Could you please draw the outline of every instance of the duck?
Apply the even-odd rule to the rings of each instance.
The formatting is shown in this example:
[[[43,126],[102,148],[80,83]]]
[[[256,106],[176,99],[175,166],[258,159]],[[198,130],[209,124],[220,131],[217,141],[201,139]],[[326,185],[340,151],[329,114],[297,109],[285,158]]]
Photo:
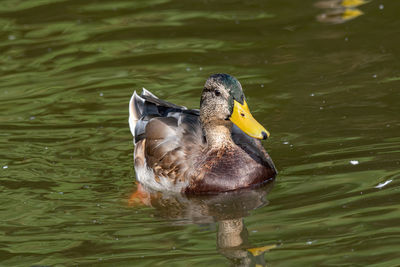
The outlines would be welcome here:
[[[269,132],[259,123],[255,119],[250,112],[241,84],[236,78],[228,74],[221,73],[212,75],[205,81],[200,100],[200,109],[191,109],[162,100],[146,89],[139,95],[134,91],[129,103],[129,127],[134,139],[134,165],[137,181],[145,187],[156,191],[189,194],[212,194],[231,191],[245,188],[258,187],[274,179],[277,174],[276,167],[260,141],[270,137]]]

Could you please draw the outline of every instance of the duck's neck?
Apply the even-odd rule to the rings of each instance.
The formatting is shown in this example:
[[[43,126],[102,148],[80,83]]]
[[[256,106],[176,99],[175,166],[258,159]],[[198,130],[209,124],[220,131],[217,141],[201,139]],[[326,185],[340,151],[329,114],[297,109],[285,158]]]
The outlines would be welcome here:
[[[203,130],[206,138],[207,144],[209,149],[214,149],[229,148],[234,146],[234,143],[231,137],[231,132],[232,124],[231,122],[227,122],[223,124],[218,124],[216,125],[211,122],[207,123],[203,123]]]

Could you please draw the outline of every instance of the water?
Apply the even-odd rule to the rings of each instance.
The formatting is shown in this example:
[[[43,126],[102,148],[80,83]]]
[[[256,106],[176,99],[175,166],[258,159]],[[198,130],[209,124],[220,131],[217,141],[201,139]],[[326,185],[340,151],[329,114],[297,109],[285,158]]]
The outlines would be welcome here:
[[[338,1],[166,1],[16,1],[4,0],[0,8],[1,39],[0,44],[0,266],[61,266],[65,265],[96,266],[223,266],[236,265],[301,266],[334,265],[357,266],[399,266],[400,139],[399,134],[400,38],[399,1],[375,0],[352,7]],[[261,190],[209,197],[192,198],[153,194],[146,205],[131,200],[136,188],[132,159],[133,145],[128,126],[128,101],[133,91],[145,87],[166,100],[191,107],[198,107],[201,89],[208,75],[220,72],[231,73],[242,82],[252,113],[272,134],[264,144],[280,171],[275,184]]]

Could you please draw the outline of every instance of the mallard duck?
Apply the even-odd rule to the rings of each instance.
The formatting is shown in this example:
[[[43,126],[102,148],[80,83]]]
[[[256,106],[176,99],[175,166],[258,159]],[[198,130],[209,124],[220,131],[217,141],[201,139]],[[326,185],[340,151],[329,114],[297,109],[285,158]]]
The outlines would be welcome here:
[[[129,104],[129,125],[134,138],[135,147],[134,152],[134,163],[137,180],[146,187],[159,191],[170,191],[191,194],[217,193],[255,186],[271,181],[277,174],[275,166],[259,140],[269,138],[269,132],[254,119],[249,110],[241,85],[237,79],[227,74],[214,74],[207,79],[202,92],[200,103],[200,109],[188,109],[183,106],[179,106],[160,99],[144,88],[140,96],[134,91]]]

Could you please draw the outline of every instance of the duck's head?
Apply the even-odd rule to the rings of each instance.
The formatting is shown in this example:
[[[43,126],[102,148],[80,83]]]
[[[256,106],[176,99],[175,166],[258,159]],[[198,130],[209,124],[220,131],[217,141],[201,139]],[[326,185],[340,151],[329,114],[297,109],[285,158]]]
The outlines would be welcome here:
[[[240,82],[235,78],[227,74],[213,74],[208,79],[205,84],[202,94],[200,105],[200,115],[202,123],[211,123],[215,125],[223,125],[230,121],[236,125],[249,136],[259,139],[265,139],[269,137],[269,132],[259,123],[254,119],[249,110]]]

